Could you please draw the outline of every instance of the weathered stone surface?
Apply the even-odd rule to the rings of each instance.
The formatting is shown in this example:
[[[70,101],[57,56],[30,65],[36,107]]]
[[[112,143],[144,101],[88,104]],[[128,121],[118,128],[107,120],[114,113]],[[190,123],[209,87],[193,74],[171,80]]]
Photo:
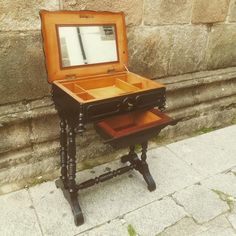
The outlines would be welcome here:
[[[208,221],[225,212],[229,210],[229,209],[228,205],[224,202],[220,200],[218,196],[210,190],[201,186],[197,185],[195,185],[174,194],[173,196],[174,198],[197,222],[201,224]]]
[[[52,114],[54,115],[49,115],[46,113],[43,117],[43,115],[37,118],[32,120],[31,125],[32,130],[31,131],[31,140],[33,143],[37,143],[47,141],[58,139],[59,135],[59,131],[60,129],[58,115]]]
[[[25,189],[20,191],[16,192],[3,196],[1,196],[0,200],[1,210],[0,209],[1,216],[1,220],[0,229],[1,235],[8,236],[15,235],[19,235],[32,236],[30,235],[40,236],[42,235],[40,229],[34,209],[31,202],[29,194]]]
[[[176,205],[174,201],[170,198],[168,197],[164,199],[163,200],[154,202],[144,207],[134,211],[126,215],[124,218],[127,222],[127,224],[131,224],[134,228],[136,231],[138,235],[148,236],[152,235],[156,235],[161,232],[167,227],[174,224],[186,216],[186,214],[184,210],[180,206]]]
[[[201,0],[194,0],[193,10],[192,15],[192,22],[195,23],[209,23],[220,22],[225,20],[228,12],[229,4],[230,0],[213,0],[209,1]]]
[[[62,5],[63,9],[76,10],[85,10],[108,11],[123,11],[126,15],[126,21],[127,25],[138,25],[140,24],[142,20],[143,8],[143,0],[123,0],[119,1],[105,0],[98,1],[94,0],[62,0]]]
[[[204,235],[209,236],[213,236],[217,235],[222,236],[235,236],[235,234],[230,224],[227,220],[225,216],[219,216],[211,221],[206,223],[202,225],[196,224],[192,218],[185,218],[179,221],[179,222],[163,231],[159,236],[182,236],[199,235],[203,236]]]
[[[174,38],[174,42],[173,46],[171,50],[171,57],[169,62],[168,75],[175,75],[198,71],[205,69],[205,62],[204,60],[207,41],[207,30],[205,26],[176,26],[172,28],[171,33]]]
[[[58,152],[59,148],[59,144],[56,140],[56,142],[49,142],[41,144],[35,145],[32,147],[25,148],[22,150],[18,150],[6,153],[6,154],[1,156],[0,163],[0,186],[11,183],[17,183],[24,179],[26,182],[32,178],[40,175],[44,175],[51,171],[52,173],[57,167],[58,169],[59,156]]]
[[[148,158],[149,167],[153,177],[157,181],[158,191],[153,192],[157,197],[157,199],[168,195],[193,184],[199,181],[203,177],[192,168],[172,153],[166,148],[162,147],[163,148],[153,149],[149,150],[147,154]]]
[[[223,97],[226,99],[230,98],[229,105],[235,103],[235,99],[229,97],[235,94],[236,79],[235,81],[236,73],[235,68],[229,68],[208,72],[199,72],[195,73],[176,76],[169,77],[157,80],[157,81],[165,84],[167,88],[167,103],[168,111],[184,108],[183,112],[187,114],[182,114],[182,117],[187,117],[190,115],[189,110],[192,106],[193,111],[198,114],[199,110],[206,112],[205,108],[207,109],[208,106],[206,102],[210,102],[211,107],[218,97],[222,98],[219,102],[217,106],[220,107],[219,103],[229,103],[224,101]],[[193,108],[197,103],[201,108],[199,109]],[[187,106],[189,109],[186,109]]]
[[[34,0],[29,2],[27,1],[22,1],[18,0],[14,1],[0,0],[0,31],[4,31],[27,30],[31,30],[40,29],[40,23],[39,10],[43,9],[52,10],[58,10],[59,8],[59,0],[52,0],[48,1],[44,0]]]
[[[207,188],[219,191],[223,193],[231,196],[236,198],[236,177],[233,173],[230,173],[226,174],[222,174],[216,175],[203,181],[202,180],[202,185],[206,186]]]
[[[236,229],[236,214],[231,214],[227,217],[234,229],[235,231]]]
[[[130,236],[130,234],[128,232],[128,226],[125,221],[126,220],[120,219],[122,220],[114,220],[103,225],[99,227],[95,227],[95,228],[88,231],[84,233],[78,234],[78,236],[122,236]]]
[[[177,24],[188,23],[190,22],[192,5],[192,0],[155,0],[157,1],[150,0],[146,0],[144,4],[144,24],[148,25],[152,25],[173,24]]]
[[[6,126],[0,127],[1,138],[0,141],[0,153],[6,152],[11,150],[14,149],[19,149],[23,147],[31,145],[30,144],[30,129],[29,122],[26,121],[19,124],[18,123],[8,126]]]
[[[209,36],[209,41],[207,51],[207,65],[208,69],[212,69],[230,67],[236,66],[236,49],[235,51],[236,45],[236,24],[232,24],[228,25],[219,25],[213,26],[212,30]]]
[[[184,74],[189,72],[198,71],[205,68],[205,51],[207,40],[207,30],[205,26],[166,26],[164,27],[156,27],[152,28],[142,27],[130,29],[128,36],[130,70],[135,72],[152,78],[161,77],[168,75]]]
[[[198,234],[198,236],[217,236],[215,235],[220,236],[234,236],[236,235],[234,230],[232,228],[220,229],[222,228],[218,228],[214,229],[210,229],[207,231],[201,232],[203,233]]]
[[[236,136],[236,125],[233,126],[202,135],[175,143],[171,144],[167,146],[169,148],[182,159],[203,175],[208,176],[225,171],[230,168],[234,167],[236,164],[235,154],[236,150],[235,142]]]
[[[149,28],[143,27],[139,27],[141,28],[136,28],[130,29],[128,36],[129,58],[130,70],[135,72],[139,74],[147,76],[151,78],[156,77],[161,77],[167,75],[168,63],[170,59],[170,53],[173,45],[174,39],[173,33],[169,27]]]
[[[227,19],[231,22],[236,22],[236,0],[231,0],[229,14],[229,18]]]
[[[49,88],[46,77],[43,52],[42,49],[42,44],[39,32],[35,32],[31,33],[0,33],[0,69],[1,73],[0,76],[1,84],[0,89],[1,99],[0,103],[2,104],[24,100],[30,100],[42,97],[49,94]]]

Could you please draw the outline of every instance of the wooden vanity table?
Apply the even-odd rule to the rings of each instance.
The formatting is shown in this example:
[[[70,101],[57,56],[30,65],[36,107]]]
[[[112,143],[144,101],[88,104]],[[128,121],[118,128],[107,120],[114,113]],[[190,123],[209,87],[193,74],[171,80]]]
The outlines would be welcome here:
[[[133,169],[141,173],[150,191],[155,190],[156,185],[151,175],[146,161],[147,143],[150,138],[157,134],[166,126],[175,122],[163,112],[165,105],[165,86],[151,80],[130,72],[127,68],[128,62],[128,54],[124,14],[120,13],[85,11],[59,11],[55,12],[41,11],[42,31],[44,42],[44,48],[48,77],[48,82],[52,84],[52,97],[60,118],[60,146],[61,176],[56,182],[57,187],[61,188],[72,209],[76,226],[84,223],[83,215],[79,204],[77,191],[107,180]],[[76,184],[76,154],[75,137],[77,132],[82,135],[85,130],[85,124],[93,121],[96,131],[104,138],[104,142],[109,144],[116,148],[130,147],[129,153],[121,158],[121,162],[129,164],[116,170],[108,172],[100,176],[82,183]],[[141,144],[142,148],[141,159],[135,152],[135,144]]]

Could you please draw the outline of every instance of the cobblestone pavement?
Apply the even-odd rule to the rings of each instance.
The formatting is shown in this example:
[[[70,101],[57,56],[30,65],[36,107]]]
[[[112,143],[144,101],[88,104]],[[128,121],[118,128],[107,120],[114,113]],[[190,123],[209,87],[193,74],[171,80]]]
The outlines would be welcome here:
[[[0,196],[0,236],[27,235],[31,236],[38,235],[72,236],[76,235],[81,236],[112,236],[139,235],[178,236],[191,235],[204,236],[212,235],[227,236],[236,235],[236,124],[229,127],[154,149],[148,151],[148,161],[151,172],[157,184],[157,189],[153,192],[149,192],[140,174],[134,171],[106,182],[81,191],[79,195],[81,205],[85,218],[85,224],[79,227],[75,226],[70,208],[63,196],[62,192],[56,188],[54,182],[48,182],[26,189]],[[122,165],[118,160],[114,162],[96,167],[79,173],[77,177],[82,181],[105,172],[110,168],[116,168]]]

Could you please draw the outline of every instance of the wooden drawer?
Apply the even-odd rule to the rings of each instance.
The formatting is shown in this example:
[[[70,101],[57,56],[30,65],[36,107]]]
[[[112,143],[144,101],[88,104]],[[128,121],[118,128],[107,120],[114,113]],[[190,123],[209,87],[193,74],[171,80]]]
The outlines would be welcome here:
[[[153,110],[141,112],[132,112],[124,115],[120,115],[110,118],[105,119],[95,124],[95,128],[101,136],[105,139],[105,143],[109,143],[114,147],[120,148],[121,147],[125,147],[136,144],[141,143],[146,141],[155,135],[157,135],[162,129],[168,125],[172,125],[176,122],[165,114],[154,108]]]
[[[96,121],[107,117],[110,116],[122,114],[129,112],[131,112],[137,110],[146,109],[150,109],[156,106],[160,108],[164,106],[165,102],[165,89],[160,89],[152,92],[148,92],[134,95],[124,96],[114,99],[109,99],[99,102],[97,102],[89,104],[85,104],[85,117],[86,115],[88,121]]]

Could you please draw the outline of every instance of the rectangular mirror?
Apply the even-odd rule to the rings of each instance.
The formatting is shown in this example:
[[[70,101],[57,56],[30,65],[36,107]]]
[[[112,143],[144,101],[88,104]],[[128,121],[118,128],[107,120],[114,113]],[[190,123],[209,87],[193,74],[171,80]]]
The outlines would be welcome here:
[[[58,37],[59,41],[59,49],[61,60],[61,66],[66,67],[104,63],[114,62],[118,61],[117,45],[116,36],[116,30],[115,25],[102,25],[82,26],[74,25],[70,26],[66,26],[57,26]]]

